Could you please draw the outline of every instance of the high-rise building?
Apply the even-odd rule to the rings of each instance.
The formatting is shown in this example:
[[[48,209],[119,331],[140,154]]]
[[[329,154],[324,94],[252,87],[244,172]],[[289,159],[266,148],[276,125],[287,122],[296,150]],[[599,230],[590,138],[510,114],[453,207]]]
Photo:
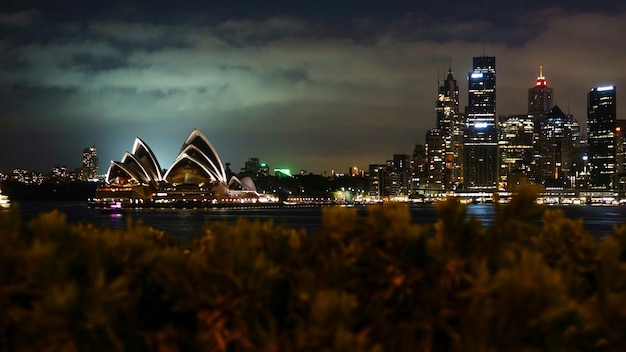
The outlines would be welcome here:
[[[472,190],[490,190],[496,187],[498,179],[498,140],[496,120],[496,74],[495,57],[482,56],[473,58],[473,71],[468,74],[468,105],[465,110],[464,156],[463,160],[464,180],[464,188]]]
[[[576,119],[571,115],[565,114],[558,106],[554,106],[542,119],[537,120],[536,130],[539,132],[538,151],[539,149],[538,170],[538,181],[547,187],[568,188],[572,186],[570,178],[575,175],[574,164],[574,154],[579,146],[580,140],[580,128]]]
[[[426,142],[424,146],[425,154],[427,161],[427,167],[426,176],[427,174],[426,188],[431,191],[441,191],[445,189],[445,184],[444,184],[446,172],[446,167],[445,158],[446,154],[445,143],[445,136],[439,129],[435,128],[428,131],[426,135]]]
[[[427,160],[425,150],[425,146],[421,144],[416,144],[413,152],[411,156],[410,165],[410,194],[415,196],[416,195],[424,194],[424,190],[427,176]]]
[[[464,127],[462,118],[459,113],[459,88],[457,82],[454,78],[450,68],[446,77],[439,87],[438,95],[436,106],[437,128],[443,139],[444,146],[442,150],[443,154],[440,158],[445,162],[444,167],[442,184],[445,189],[455,189],[462,181],[462,163],[463,129]]]
[[[406,154],[393,154],[393,171],[399,175],[400,179],[400,187],[399,191],[397,195],[409,195],[410,184],[410,156]]]
[[[500,177],[505,187],[518,184],[523,180],[531,181],[531,171],[533,166],[534,148],[533,142],[534,136],[534,121],[532,117],[528,115],[501,115],[499,118],[499,127]]]
[[[98,156],[97,151],[95,145],[94,145],[87,148],[83,149],[82,158],[82,169],[83,167],[82,177],[84,181],[98,181]]]
[[[615,137],[616,117],[616,88],[613,84],[612,86],[594,87],[588,94],[587,117],[588,141],[588,150],[590,173],[590,189],[609,190],[613,188],[616,159]]]
[[[370,197],[375,200],[382,200],[384,193],[384,176],[386,168],[386,165],[374,164],[369,164],[368,183],[368,189]]]
[[[536,80],[534,86],[528,89],[528,115],[533,121],[535,127],[533,139],[534,145],[534,158],[529,175],[529,181],[537,183],[541,183],[543,179],[541,173],[541,161],[542,157],[540,147],[540,132],[541,123],[547,114],[553,106],[552,97],[553,99],[553,90],[548,85],[546,78],[543,74],[543,67],[539,66],[539,75]]]
[[[399,197],[408,197],[409,193],[410,161],[409,155],[403,154],[394,154],[393,160],[388,160],[386,164],[369,164],[368,187],[370,197],[375,200],[396,199]]]
[[[552,99],[553,95],[553,89],[549,87],[546,79],[543,75],[543,68],[540,66],[539,76],[538,76],[534,87],[528,89],[528,114],[531,118],[540,119],[553,107]]]
[[[622,191],[626,190],[626,158],[625,160],[626,152],[626,120],[619,119],[616,120],[615,135],[616,162],[615,169],[615,182],[614,189]]]

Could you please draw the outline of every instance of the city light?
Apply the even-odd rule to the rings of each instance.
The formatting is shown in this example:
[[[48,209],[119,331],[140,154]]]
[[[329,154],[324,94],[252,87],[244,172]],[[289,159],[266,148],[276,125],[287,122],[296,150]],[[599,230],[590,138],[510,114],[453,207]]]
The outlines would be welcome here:
[[[614,89],[614,86],[602,86],[604,87],[600,87],[596,88],[596,91],[600,92],[601,91],[610,91]]]
[[[286,168],[278,168],[273,170],[276,175],[277,173],[280,174],[291,177],[292,175],[290,169]]]
[[[487,122],[479,122],[475,124],[474,127],[480,129],[485,128],[489,125],[488,124]]]
[[[481,73],[472,73],[471,76],[471,78],[475,79],[476,78],[483,78],[483,74]]]

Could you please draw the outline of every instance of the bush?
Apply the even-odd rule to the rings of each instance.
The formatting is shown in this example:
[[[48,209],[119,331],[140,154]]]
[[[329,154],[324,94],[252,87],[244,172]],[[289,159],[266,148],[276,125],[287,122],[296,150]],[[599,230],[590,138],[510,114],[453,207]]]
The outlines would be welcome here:
[[[438,205],[438,220],[431,224],[413,224],[406,205],[371,206],[367,218],[360,220],[353,208],[325,208],[322,233],[310,237],[303,231],[276,226],[272,223],[240,219],[236,224],[208,223],[193,243],[187,246],[161,232],[131,221],[121,230],[69,224],[61,212],[46,213],[27,223],[20,222],[17,210],[0,214],[0,350],[36,351],[53,350],[292,351],[388,351],[618,351],[626,349],[626,225],[615,226],[613,235],[598,241],[583,229],[582,221],[567,219],[561,211],[545,210],[534,204],[533,189],[523,188],[509,205],[496,205],[496,221],[488,227],[466,213],[464,206],[452,199]]]

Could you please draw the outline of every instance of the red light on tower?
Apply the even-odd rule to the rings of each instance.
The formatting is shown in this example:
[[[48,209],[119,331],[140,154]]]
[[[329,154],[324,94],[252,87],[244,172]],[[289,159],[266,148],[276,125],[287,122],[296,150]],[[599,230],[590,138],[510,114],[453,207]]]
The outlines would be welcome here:
[[[536,86],[543,86],[543,87],[547,86],[547,81],[543,75],[542,68],[542,66],[540,66],[540,70],[539,77],[537,77]]]

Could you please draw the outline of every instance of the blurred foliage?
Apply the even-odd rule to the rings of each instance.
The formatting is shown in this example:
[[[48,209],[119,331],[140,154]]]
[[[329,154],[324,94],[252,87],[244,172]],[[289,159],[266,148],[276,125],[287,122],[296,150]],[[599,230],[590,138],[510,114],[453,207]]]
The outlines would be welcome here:
[[[561,212],[534,205],[535,189],[524,185],[508,205],[496,205],[496,220],[486,227],[453,198],[438,205],[438,217],[432,224],[414,224],[407,206],[395,204],[371,207],[367,217],[360,220],[354,208],[324,208],[323,230],[318,236],[264,222],[241,219],[236,224],[208,223],[193,244],[185,245],[161,232],[129,220],[125,229],[113,230],[85,224],[71,225],[59,211],[45,214],[24,224],[15,208],[0,215],[0,350],[30,351],[133,350],[190,351],[626,351],[626,225],[616,225],[613,234],[597,240],[584,230],[581,220],[568,219]]]

